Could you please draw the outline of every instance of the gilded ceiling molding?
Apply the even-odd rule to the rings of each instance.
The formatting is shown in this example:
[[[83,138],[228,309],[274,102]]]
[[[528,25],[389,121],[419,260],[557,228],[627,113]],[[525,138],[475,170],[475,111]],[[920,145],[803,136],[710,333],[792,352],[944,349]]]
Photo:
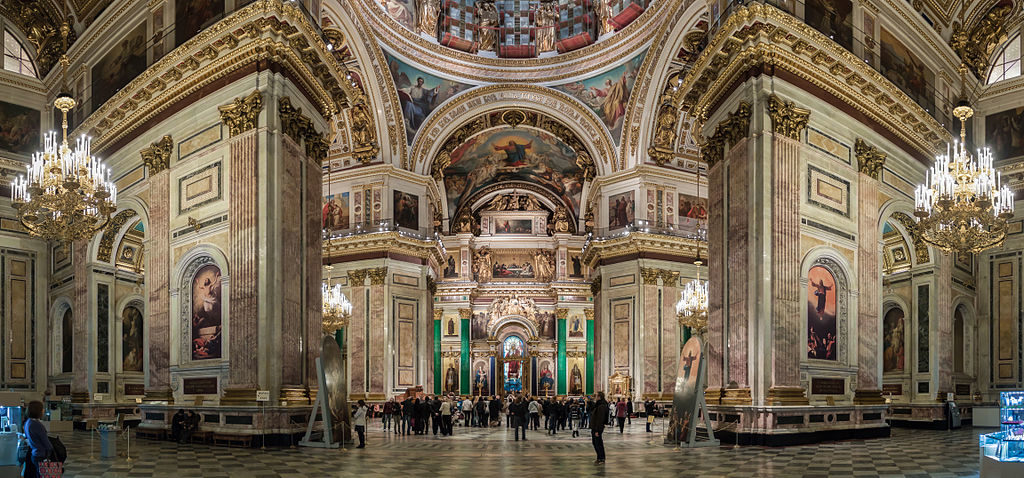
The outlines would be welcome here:
[[[140,152],[144,165],[148,167],[150,175],[154,175],[169,168],[170,159],[174,148],[174,144],[171,135],[164,135],[159,141],[152,143],[150,147],[144,148]]]
[[[624,29],[616,33],[610,38],[570,52],[542,58],[520,59],[490,58],[446,47],[422,37],[401,25],[390,16],[382,12],[378,4],[370,0],[354,0],[359,18],[367,24],[368,29],[388,51],[397,53],[401,57],[414,60],[420,64],[435,69],[445,75],[477,82],[489,83],[500,81],[544,83],[577,77],[582,77],[633,56],[647,45],[655,38],[660,26],[668,20],[666,13],[689,3],[679,0],[668,0],[664,2],[653,2],[640,16]]]
[[[594,175],[605,175],[615,170],[616,158],[612,140],[603,124],[595,117],[594,113],[563,93],[549,88],[532,85],[512,84],[499,84],[473,88],[453,98],[432,113],[420,128],[410,150],[410,161],[409,170],[422,174],[431,174],[431,164],[443,150],[449,152],[457,146],[450,143],[451,138],[462,136],[468,137],[489,127],[504,124],[498,120],[491,119],[489,114],[510,109],[520,109],[526,116],[521,126],[536,126],[562,138],[577,152],[585,151],[590,158],[577,158],[580,163],[587,165],[592,162],[594,166]],[[394,100],[397,109],[397,96]]]
[[[868,144],[861,138],[857,138],[855,142],[855,154],[858,161],[859,172],[866,174],[874,179],[878,179],[887,156],[887,154]]]
[[[795,106],[792,101],[785,101],[773,94],[767,97],[768,113],[772,122],[773,132],[795,140],[800,140],[800,135],[806,127],[811,113],[809,110]]]
[[[101,151],[131,133],[174,103],[215,82],[255,62],[264,61],[276,63],[291,73],[297,87],[307,92],[320,115],[327,119],[342,109],[367,102],[365,94],[346,78],[345,66],[334,60],[320,36],[297,6],[272,0],[256,0],[204,30],[156,62],[87,118],[79,128],[95,137],[94,150]]]
[[[973,72],[976,76],[984,81],[989,67],[989,60],[994,50],[1007,41],[1007,19],[1013,7],[1012,3],[999,6],[993,6],[976,25],[968,29],[958,24],[954,26],[954,31],[950,40],[950,46]]]
[[[263,98],[262,94],[259,90],[255,90],[244,98],[235,98],[230,104],[224,105],[218,107],[222,122],[228,126],[229,130],[229,136],[233,137],[257,127],[259,114],[263,108]]]
[[[104,229],[97,250],[97,261],[106,262],[110,262],[113,250],[113,242],[120,230],[129,219],[137,216],[137,212],[132,209],[125,209],[115,215],[110,221]]]
[[[699,119],[707,116],[710,109],[731,92],[735,82],[760,66],[764,73],[770,74],[777,69],[782,69],[810,83],[864,114],[905,144],[910,154],[923,161],[933,157],[944,145],[950,134],[922,108],[870,66],[811,27],[770,5],[756,3],[738,7],[727,19],[677,88],[672,90],[667,104],[685,110]]]
[[[907,214],[900,212],[894,212],[891,217],[899,222],[911,236],[914,246],[914,250],[918,265],[929,262],[930,258],[928,245],[924,241],[917,228],[917,222]]]

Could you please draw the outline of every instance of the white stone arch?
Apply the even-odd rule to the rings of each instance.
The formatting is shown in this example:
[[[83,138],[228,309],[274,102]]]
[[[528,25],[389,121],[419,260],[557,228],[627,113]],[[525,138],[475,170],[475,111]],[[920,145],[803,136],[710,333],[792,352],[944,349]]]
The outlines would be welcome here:
[[[50,350],[49,364],[50,376],[59,375],[63,373],[70,373],[74,371],[63,372],[63,318],[65,313],[70,310],[72,313],[72,320],[74,320],[74,311],[72,299],[67,295],[61,295],[56,298],[50,307],[48,317],[51,319],[49,331],[51,332],[47,338],[51,345]]]
[[[490,339],[499,341],[499,345],[504,340],[505,336],[499,336],[498,332],[504,329],[509,329],[505,326],[514,325],[518,325],[530,335],[526,337],[522,337],[524,344],[528,344],[533,337],[539,337],[539,332],[536,325],[526,317],[521,315],[510,315],[499,318],[498,320],[492,321],[488,324],[487,334]]]
[[[857,323],[850,317],[856,317],[857,311],[854,299],[859,292],[852,287],[856,284],[856,276],[852,274],[853,268],[846,258],[833,248],[826,246],[816,246],[807,252],[801,264],[801,270],[798,312],[801,319],[801,334],[800,345],[805,345],[808,332],[805,304],[807,299],[808,277],[810,269],[816,266],[822,266],[832,274],[836,284],[836,324],[838,339],[838,350],[836,364],[845,366],[851,363],[849,355],[850,344],[857,342],[849,340],[851,335],[857,328]],[[806,357],[807,353],[801,353],[801,361],[811,360]],[[821,360],[814,363],[828,363],[828,361]]]
[[[149,356],[148,345],[148,311],[146,307],[146,298],[140,293],[131,293],[120,299],[115,306],[115,327],[117,334],[113,336],[120,337],[116,340],[115,353],[117,360],[117,365],[115,368],[118,373],[128,373],[130,374],[141,373],[145,374],[148,369],[148,360]],[[143,335],[143,340],[142,347],[143,355],[141,358],[143,366],[141,372],[127,372],[123,370],[124,357],[123,320],[123,314],[125,310],[129,306],[137,308],[142,315]]]
[[[886,202],[880,209],[878,226],[878,238],[882,237],[885,224],[888,222],[902,234],[906,242],[913,250],[911,261],[911,268],[922,265],[918,259],[916,251],[919,245],[924,245],[928,252],[930,262],[933,262],[937,251],[930,245],[923,241],[919,244],[916,244],[910,231],[898,220],[893,218],[894,214],[901,213],[906,215],[911,218],[914,218],[914,204],[908,200],[902,199],[894,199]]]
[[[685,7],[671,12],[674,18],[661,41],[657,41],[652,45],[645,63],[649,63],[647,74],[637,79],[633,89],[635,97],[629,111],[634,113],[624,118],[624,125],[635,122],[632,116],[639,116],[639,134],[634,138],[627,134],[625,126],[620,144],[620,154],[624,169],[629,169],[641,163],[648,157],[647,149],[650,145],[661,97],[670,75],[671,65],[682,47],[685,35],[693,29],[707,11],[707,3],[703,1],[682,2]],[[677,137],[677,144],[683,139]]]
[[[230,268],[226,255],[216,246],[204,243],[196,245],[184,254],[176,266],[170,282],[170,301],[171,341],[172,359],[174,350],[178,351],[177,362],[181,367],[196,366],[207,366],[227,363],[230,356]],[[221,270],[221,282],[222,355],[220,359],[211,359],[194,362],[191,359],[191,282],[200,268],[213,263]],[[178,347],[174,347],[174,337],[177,337]]]

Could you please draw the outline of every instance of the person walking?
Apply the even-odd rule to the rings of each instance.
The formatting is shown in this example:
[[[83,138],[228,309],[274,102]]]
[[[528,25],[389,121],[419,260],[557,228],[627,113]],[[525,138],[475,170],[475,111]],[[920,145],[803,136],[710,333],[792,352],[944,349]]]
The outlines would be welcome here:
[[[365,448],[365,432],[367,420],[367,415],[368,409],[364,400],[360,399],[357,403],[357,408],[353,416],[353,423],[359,439],[359,445],[355,448]]]
[[[502,411],[505,416],[506,420],[506,428],[512,427],[512,422],[513,414],[510,409],[512,401],[506,399],[502,401]]]
[[[604,431],[605,424],[608,419],[609,412],[608,403],[605,401],[604,392],[598,392],[596,402],[593,409],[590,422],[592,439],[592,443],[597,456],[594,464],[605,464],[605,452],[602,435]]]
[[[541,408],[539,403],[535,397],[533,397],[528,406],[528,410],[530,419],[530,425],[533,430],[537,430],[539,423],[539,416]]]
[[[634,412],[634,408],[633,403],[631,397],[627,400],[626,408],[627,406],[626,415],[628,424],[631,425],[631,417]]]
[[[396,434],[400,433],[401,426],[403,421],[402,418],[402,405],[400,401],[395,397],[392,409],[392,418],[394,433]]]
[[[551,409],[551,416],[549,421],[550,431],[550,435],[556,435],[560,420],[561,416],[564,412],[563,411],[563,405],[557,400],[552,402],[550,409]]]
[[[620,397],[616,405],[616,412],[615,416],[618,422],[618,426],[621,434],[623,433],[627,412],[627,406],[625,401]]]
[[[382,421],[383,429],[386,433],[389,429],[390,421],[391,421],[392,411],[393,399],[390,399],[384,403],[382,411]]]
[[[569,407],[569,427],[572,432],[572,437],[579,437],[580,419],[581,413],[580,409],[581,407],[576,400],[571,400]]]
[[[516,415],[516,419],[518,420],[518,428],[522,429],[523,440],[526,441],[526,433],[530,420],[529,405],[525,397],[520,397],[518,400],[518,407]]]
[[[478,427],[484,427],[487,419],[488,409],[486,401],[483,396],[479,396],[477,400],[475,406],[475,417]]]

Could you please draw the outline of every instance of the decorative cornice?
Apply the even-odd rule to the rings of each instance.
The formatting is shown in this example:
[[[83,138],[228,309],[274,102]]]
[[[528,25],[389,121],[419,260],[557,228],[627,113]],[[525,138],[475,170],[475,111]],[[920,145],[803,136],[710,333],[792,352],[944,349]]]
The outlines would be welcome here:
[[[235,98],[232,103],[218,107],[222,122],[228,126],[230,136],[236,136],[246,131],[256,128],[258,123],[258,117],[263,108],[263,98],[262,94],[259,90],[255,90],[244,98]]]
[[[887,157],[887,154],[882,152],[876,148],[867,144],[863,139],[857,138],[855,142],[855,154],[858,161],[859,171],[875,179],[879,179],[880,173]]]
[[[699,248],[701,257],[707,257],[707,244],[700,242],[695,239],[634,231],[627,236],[621,236],[610,239],[592,241],[589,247],[585,249],[582,258],[584,262],[593,268],[598,266],[597,261],[602,261],[622,256],[638,256],[645,254],[652,253],[675,257],[686,262],[684,258],[697,258]]]
[[[169,168],[170,159],[173,152],[174,144],[171,135],[165,135],[159,141],[152,143],[150,147],[144,148],[140,152],[143,162],[149,169],[149,174],[154,175]]]
[[[385,284],[387,275],[387,267],[379,267],[377,268],[372,268],[367,270],[368,276],[370,280],[371,285],[381,285]]]
[[[773,132],[790,138],[795,140],[799,140],[801,134],[807,125],[810,114],[810,110],[798,107],[791,101],[785,101],[773,94],[768,96],[768,113],[772,121],[772,126]]]
[[[365,279],[368,273],[368,269],[359,269],[355,270],[351,270],[347,271],[347,275],[349,280],[349,285],[352,287],[361,287],[365,285]]]

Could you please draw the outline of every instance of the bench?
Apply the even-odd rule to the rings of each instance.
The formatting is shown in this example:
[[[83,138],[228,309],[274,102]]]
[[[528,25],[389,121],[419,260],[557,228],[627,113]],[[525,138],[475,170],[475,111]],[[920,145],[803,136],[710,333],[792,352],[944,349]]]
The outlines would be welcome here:
[[[136,428],[136,438],[146,438],[160,440],[165,440],[167,435],[167,431],[163,429],[143,428]]]
[[[214,434],[210,431],[198,431],[193,432],[190,440],[192,444],[197,442],[207,444],[211,443]]]
[[[213,436],[213,442],[215,445],[222,444],[229,446],[235,445],[247,448],[251,446],[252,435],[215,434]]]

